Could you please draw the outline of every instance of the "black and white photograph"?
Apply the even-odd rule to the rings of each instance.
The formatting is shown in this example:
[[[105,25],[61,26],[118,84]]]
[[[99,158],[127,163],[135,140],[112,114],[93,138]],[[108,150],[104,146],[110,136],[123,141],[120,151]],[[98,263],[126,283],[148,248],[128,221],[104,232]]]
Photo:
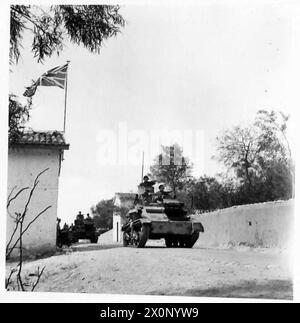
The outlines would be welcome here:
[[[4,17],[1,62],[6,70],[1,77],[5,87],[1,87],[1,187],[3,278],[3,298],[21,294],[24,299],[33,295],[72,295],[73,299],[83,294],[99,295],[139,301],[146,297],[166,303],[172,300],[198,302],[214,300],[234,300],[291,302],[295,300],[296,208],[296,112],[299,108],[299,30],[300,4],[295,1],[211,1],[75,2],[8,3],[0,8]]]

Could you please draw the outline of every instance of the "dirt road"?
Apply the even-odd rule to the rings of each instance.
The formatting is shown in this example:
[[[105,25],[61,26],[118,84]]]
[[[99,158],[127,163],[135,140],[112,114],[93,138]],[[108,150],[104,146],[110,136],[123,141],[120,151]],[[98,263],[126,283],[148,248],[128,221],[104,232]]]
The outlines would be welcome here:
[[[289,264],[288,254],[281,251],[243,248],[238,250],[234,249],[204,249],[196,246],[192,249],[176,248],[165,248],[163,242],[147,243],[147,247],[143,249],[125,248],[119,245],[104,243],[100,243],[96,245],[82,244],[74,247],[72,251],[65,254],[26,263],[25,270],[29,273],[34,272],[37,267],[46,266],[45,272],[36,291],[102,293],[164,295],[175,295],[215,297],[239,297],[292,299],[292,277]]]

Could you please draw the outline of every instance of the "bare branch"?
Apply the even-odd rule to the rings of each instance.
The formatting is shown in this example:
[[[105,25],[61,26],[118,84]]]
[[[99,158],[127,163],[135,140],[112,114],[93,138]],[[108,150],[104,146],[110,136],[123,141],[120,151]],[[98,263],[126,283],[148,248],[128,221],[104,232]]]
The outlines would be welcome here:
[[[11,270],[11,271],[6,281],[5,285],[7,289],[11,283],[12,276],[17,270],[16,280],[17,288],[22,291],[26,291],[29,286],[32,286],[31,290],[33,291],[39,283],[40,279],[43,274],[45,267],[41,270],[38,267],[37,274],[37,278],[34,284],[32,285],[25,281],[23,281],[22,275],[23,263],[23,236],[25,233],[36,220],[49,209],[52,207],[50,206],[46,207],[40,212],[24,227],[24,221],[27,214],[28,208],[36,188],[39,183],[39,179],[42,174],[46,172],[50,168],[47,168],[39,173],[36,177],[34,181],[33,186],[31,189],[23,211],[22,213],[15,213],[17,217],[13,218],[9,212],[8,208],[11,202],[17,198],[21,193],[30,187],[23,188],[16,193],[13,198],[11,197],[16,187],[14,187],[9,195],[7,205],[7,210],[9,214],[15,221],[15,227],[8,243],[6,247],[6,258],[10,258],[9,257],[14,249],[19,249],[19,262],[17,267],[18,269]],[[11,248],[10,246],[17,231],[20,235]]]
[[[28,189],[30,188],[28,187],[26,187],[19,190],[16,195],[12,198],[10,197],[13,191],[16,187],[16,185],[11,192],[8,198],[7,204],[7,208],[9,207],[10,203],[14,200],[24,191]]]
[[[12,194],[17,187],[18,186],[14,186],[11,191],[9,195],[8,196],[8,202],[10,199]]]
[[[37,279],[35,283],[33,285],[31,291],[35,291],[34,290],[38,284],[40,280],[41,276],[42,276],[45,269],[45,266],[44,266],[41,271],[40,273],[39,268],[38,266],[37,273]]]
[[[36,177],[34,181],[34,184],[31,190],[23,211],[23,212],[20,216],[16,218],[16,225],[8,243],[6,247],[6,257],[8,258],[11,254],[14,249],[21,240],[24,233],[28,230],[32,223],[33,223],[44,213],[52,206],[47,207],[43,210],[36,216],[29,223],[23,231],[23,224],[26,214],[27,214],[28,206],[31,200],[33,194],[39,182],[39,179],[42,174],[49,170],[49,168],[46,168],[46,169],[40,172]],[[12,240],[19,226],[20,225],[22,229],[21,229],[19,238],[17,239],[11,248],[9,247]],[[28,188],[22,188],[16,195],[13,199],[14,199],[23,191]],[[11,198],[10,201],[12,200]]]
[[[7,252],[12,249],[11,248],[9,248],[10,244],[12,241],[14,237],[16,232],[17,232],[20,221],[19,218],[16,222],[16,224],[12,234],[9,241],[6,246],[6,257],[8,258],[11,252]]]
[[[22,218],[23,220],[27,212],[28,206],[31,200],[33,193],[35,190],[35,189],[39,182],[39,180],[38,180],[40,176],[44,173],[50,169],[48,168],[46,168],[46,169],[40,172],[36,177],[34,181],[34,184],[30,192],[29,197],[26,204],[25,205],[24,210],[22,216]]]
[[[9,285],[10,287],[12,275],[18,270],[15,268],[14,268],[10,270],[10,273],[8,277],[5,282],[5,288],[8,289]]]
[[[31,224],[32,224],[44,213],[53,206],[49,206],[47,207],[43,210],[36,216],[34,217],[32,221],[29,222],[27,226],[26,226],[24,230],[22,230],[22,237],[24,233],[30,228]],[[8,253],[7,257],[9,257],[11,253],[17,245],[19,243],[20,239],[20,236],[15,242],[13,246],[11,247],[9,252]]]
[[[22,236],[23,226],[23,221],[21,217],[20,223],[20,227],[19,232],[20,232],[19,237],[19,242],[20,240],[19,247],[20,248],[19,255],[19,262],[18,267],[19,267],[17,275],[17,279],[20,285],[22,291],[25,291],[25,288],[23,283],[21,274],[22,274],[23,256],[22,240],[23,234]]]

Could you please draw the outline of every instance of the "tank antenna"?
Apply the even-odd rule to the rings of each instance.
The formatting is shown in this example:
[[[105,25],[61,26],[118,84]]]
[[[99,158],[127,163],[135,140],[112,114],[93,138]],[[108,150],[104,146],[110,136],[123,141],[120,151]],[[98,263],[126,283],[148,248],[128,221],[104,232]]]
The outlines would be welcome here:
[[[142,173],[141,182],[143,182],[144,168],[144,150],[142,153]]]

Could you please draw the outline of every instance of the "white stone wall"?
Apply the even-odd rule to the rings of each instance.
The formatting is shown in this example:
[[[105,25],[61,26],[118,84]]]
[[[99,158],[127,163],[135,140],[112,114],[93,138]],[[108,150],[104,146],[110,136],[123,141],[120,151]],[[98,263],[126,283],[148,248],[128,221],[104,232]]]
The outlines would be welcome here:
[[[56,245],[56,224],[57,212],[58,184],[60,160],[59,149],[22,148],[9,148],[8,165],[8,196],[14,187],[14,194],[20,189],[28,186],[32,188],[36,175],[48,167],[50,169],[40,177],[39,182],[28,208],[26,219],[24,226],[46,207],[51,205],[51,208],[44,213],[40,217],[25,234],[23,240],[23,245],[25,249],[25,254],[32,255],[42,254],[54,250]],[[19,195],[11,204],[9,208],[10,214],[13,215],[17,212],[22,212],[29,195],[30,188]],[[7,231],[6,241],[10,238],[15,225],[9,214],[7,217]]]
[[[237,206],[195,216],[195,219],[203,224],[205,232],[200,234],[197,245],[214,247],[223,246],[232,246],[247,245],[257,247],[276,247],[283,248],[290,247],[292,243],[294,223],[294,200],[280,201],[254,204]]]

